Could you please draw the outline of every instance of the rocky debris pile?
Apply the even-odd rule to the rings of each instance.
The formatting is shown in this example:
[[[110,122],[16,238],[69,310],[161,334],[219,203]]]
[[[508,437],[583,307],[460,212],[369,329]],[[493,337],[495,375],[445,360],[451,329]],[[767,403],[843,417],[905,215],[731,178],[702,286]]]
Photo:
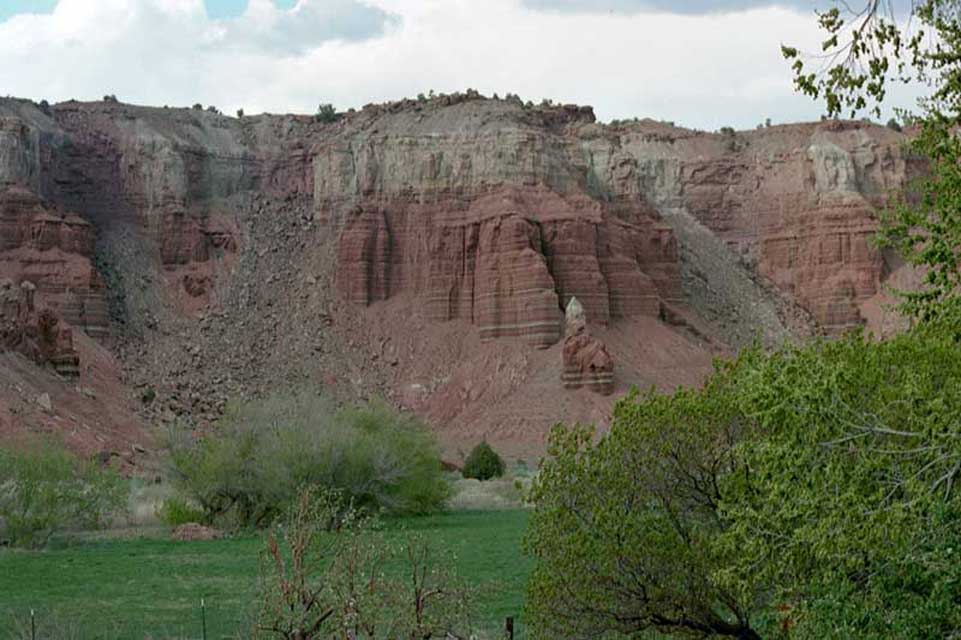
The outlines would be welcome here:
[[[38,310],[35,305],[36,286],[29,282],[23,282],[19,287],[7,278],[0,281],[0,351],[13,351],[23,354],[39,364],[49,365],[63,377],[78,378],[80,374],[79,365],[79,356],[74,348],[71,328],[62,323],[52,310],[45,308]]]
[[[563,371],[561,379],[565,389],[578,389],[584,387],[603,395],[610,395],[614,389],[614,363],[604,344],[589,333],[587,329],[587,318],[582,306],[574,296],[567,305],[565,316],[566,328],[566,336],[563,348]]]

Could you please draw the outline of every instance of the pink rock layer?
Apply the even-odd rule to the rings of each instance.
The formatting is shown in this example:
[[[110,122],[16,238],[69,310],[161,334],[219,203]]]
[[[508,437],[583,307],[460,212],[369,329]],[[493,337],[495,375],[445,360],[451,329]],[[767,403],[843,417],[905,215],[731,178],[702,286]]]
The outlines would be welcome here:
[[[602,342],[586,332],[566,337],[563,347],[563,365],[562,382],[565,389],[574,389],[585,388],[605,396],[613,393],[615,387],[614,374],[614,362],[607,349]]]
[[[543,187],[501,187],[465,203],[451,198],[424,205],[414,202],[393,203],[373,209],[362,207],[350,212],[338,244],[337,285],[342,295],[351,302],[368,305],[406,291],[422,296],[431,318],[441,322],[460,318],[475,324],[482,338],[522,337],[536,347],[547,347],[561,339],[561,309],[573,295],[582,300],[590,320],[604,325],[619,317],[658,316],[662,299],[676,299],[680,294],[676,242],[673,235],[641,201],[615,212],[609,205],[578,195],[565,197]]]
[[[27,281],[18,286],[8,279],[0,280],[0,351],[13,351],[23,354],[38,364],[50,366],[61,375],[68,378],[79,378],[79,356],[74,348],[71,329],[60,322],[55,313],[49,309],[37,309],[35,305],[35,287]]]
[[[109,322],[105,286],[94,264],[95,233],[93,227],[82,218],[44,200],[23,187],[13,187],[0,191],[0,276],[16,282],[30,282],[36,286],[39,300],[48,306],[67,322],[93,336],[102,336],[108,332]]]

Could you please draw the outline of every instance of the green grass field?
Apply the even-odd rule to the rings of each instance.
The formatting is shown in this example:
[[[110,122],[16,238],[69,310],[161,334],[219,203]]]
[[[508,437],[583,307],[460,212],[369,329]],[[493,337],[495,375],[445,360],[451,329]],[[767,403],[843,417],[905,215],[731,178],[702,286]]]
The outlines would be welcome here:
[[[0,551],[0,638],[17,637],[17,626],[29,625],[29,610],[36,609],[39,628],[54,617],[76,634],[70,638],[201,638],[200,598],[206,599],[207,638],[234,638],[246,624],[255,592],[261,537],[249,536],[211,542],[175,542],[161,538],[117,539],[65,542],[43,552]],[[517,637],[524,637],[522,609],[524,588],[532,562],[521,553],[521,542],[528,519],[527,511],[456,512],[420,518],[386,520],[387,535],[398,536],[405,530],[426,534],[439,546],[455,553],[458,573],[476,585],[486,585],[479,598],[478,617],[484,637],[496,637],[507,615],[517,618]]]

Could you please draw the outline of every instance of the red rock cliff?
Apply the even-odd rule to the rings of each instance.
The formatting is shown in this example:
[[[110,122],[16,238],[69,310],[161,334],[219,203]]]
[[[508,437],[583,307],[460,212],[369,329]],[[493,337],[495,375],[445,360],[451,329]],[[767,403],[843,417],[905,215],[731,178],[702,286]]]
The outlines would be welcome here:
[[[890,189],[901,188],[913,169],[900,150],[901,134],[852,121],[793,125],[727,135],[702,133],[648,121],[613,126],[596,123],[589,107],[526,107],[517,100],[488,100],[464,94],[366,107],[329,124],[304,116],[251,116],[238,119],[192,110],[71,102],[44,109],[27,101],[0,99],[0,276],[37,283],[37,299],[76,329],[98,336],[120,356],[129,397],[156,385],[159,400],[139,408],[153,420],[214,419],[228,398],[296,384],[327,385],[354,397],[382,394],[420,410],[443,427],[456,422],[471,439],[480,433],[532,443],[556,419],[604,420],[611,403],[590,394],[566,394],[563,402],[541,402],[532,396],[555,391],[562,363],[583,368],[580,356],[563,359],[562,310],[576,296],[604,353],[594,348],[588,360],[603,372],[603,386],[697,384],[716,352],[760,334],[782,340],[811,317],[828,333],[862,324],[891,268],[869,242],[876,226],[874,213]],[[603,354],[618,361],[617,379],[606,376]]]

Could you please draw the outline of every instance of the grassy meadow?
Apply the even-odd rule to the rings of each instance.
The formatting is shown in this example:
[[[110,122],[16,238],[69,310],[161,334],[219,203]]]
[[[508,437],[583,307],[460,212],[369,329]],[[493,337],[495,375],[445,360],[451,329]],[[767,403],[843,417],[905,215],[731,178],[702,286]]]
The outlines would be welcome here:
[[[200,599],[205,599],[207,639],[244,637],[238,632],[248,627],[256,589],[261,536],[254,534],[216,541],[175,542],[159,531],[134,537],[63,538],[41,553],[0,549],[0,638],[29,638],[29,611],[36,609],[38,638],[202,638]],[[527,511],[518,509],[497,511],[453,511],[432,516],[386,519],[387,536],[401,536],[407,531],[428,535],[439,547],[453,552],[459,574],[481,588],[478,600],[478,626],[483,638],[498,637],[506,616],[516,616],[517,637],[525,637],[523,621],[524,587],[532,563],[520,551],[528,516]]]

